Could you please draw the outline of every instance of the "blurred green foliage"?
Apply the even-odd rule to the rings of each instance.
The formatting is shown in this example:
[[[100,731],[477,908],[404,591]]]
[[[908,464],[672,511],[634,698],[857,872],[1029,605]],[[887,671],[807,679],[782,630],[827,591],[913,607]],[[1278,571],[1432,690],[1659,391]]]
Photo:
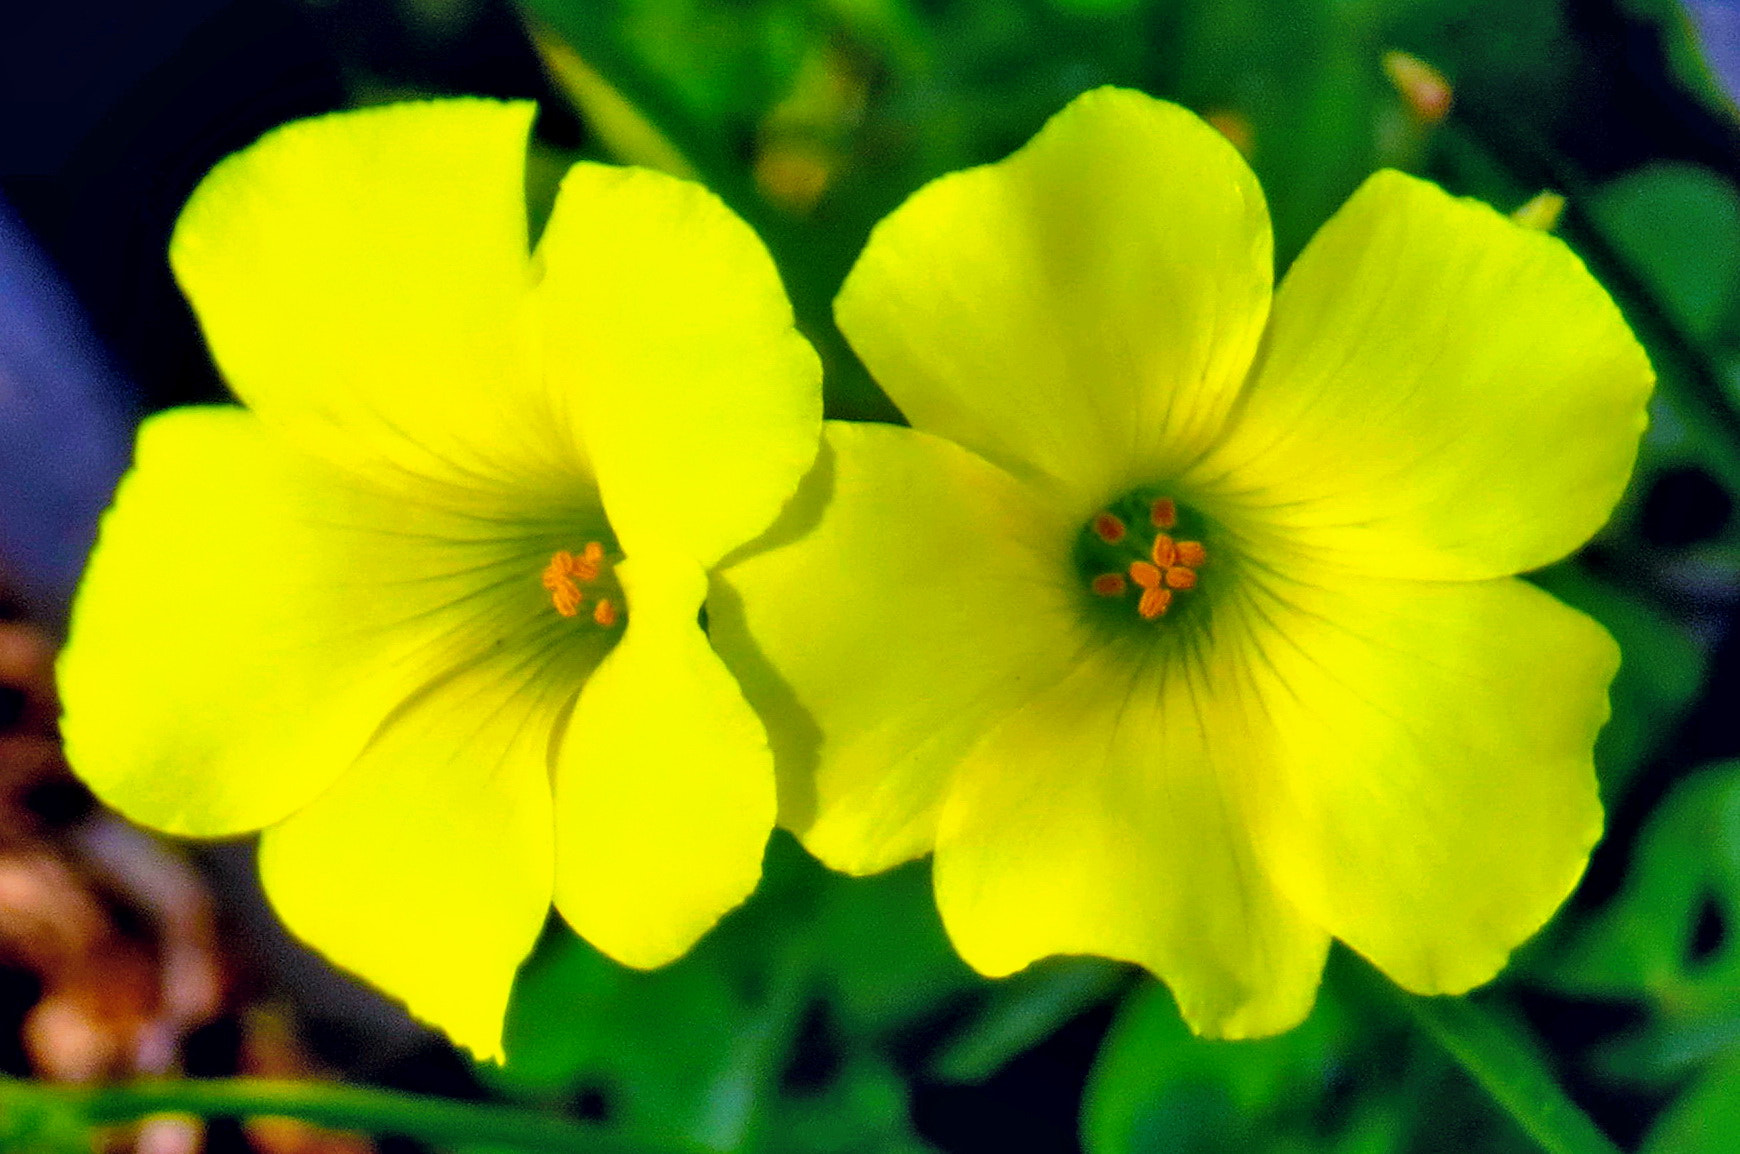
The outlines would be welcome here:
[[[0,1077],[0,1149],[15,1154],[88,1154],[94,1145],[90,1122],[77,1107],[39,1093],[31,1085]]]
[[[759,893],[681,962],[641,974],[618,966],[565,930],[555,927],[517,985],[507,1033],[508,1064],[484,1069],[495,1089],[528,1103],[599,1110],[630,1134],[712,1150],[795,1151],[926,1150],[910,1127],[906,1082],[894,1065],[901,1042],[936,1021],[959,998],[982,985],[949,949],[929,899],[927,871],[916,865],[856,883],[828,874],[782,834],[772,843]]]

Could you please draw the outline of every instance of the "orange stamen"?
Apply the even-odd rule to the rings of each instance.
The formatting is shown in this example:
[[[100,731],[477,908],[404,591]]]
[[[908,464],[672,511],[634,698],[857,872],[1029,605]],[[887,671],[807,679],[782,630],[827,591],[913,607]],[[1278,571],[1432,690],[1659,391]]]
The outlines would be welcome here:
[[[1114,597],[1121,596],[1127,588],[1125,578],[1119,573],[1107,573],[1095,577],[1090,584],[1094,593],[1106,597]]]
[[[1123,521],[1112,513],[1102,512],[1093,519],[1093,530],[1102,540],[1109,544],[1115,544],[1119,542],[1125,537],[1127,530]]]
[[[544,588],[553,590],[567,580],[572,561],[572,555],[564,551],[558,551],[551,559],[543,572],[541,581]]]
[[[1148,514],[1157,532],[1147,541],[1145,527],[1132,536],[1132,527],[1110,510],[1099,512],[1089,523],[1090,530],[1108,545],[1127,541],[1129,552],[1121,562],[1126,568],[1090,577],[1089,585],[1094,595],[1117,599],[1133,588],[1139,593],[1137,609],[1142,620],[1153,620],[1167,614],[1177,593],[1194,589],[1199,585],[1199,567],[1207,562],[1207,550],[1201,541],[1176,539],[1172,534],[1182,513],[1176,501],[1168,496],[1148,499]]]
[[[585,545],[579,558],[573,561],[574,572],[583,581],[590,581],[597,578],[603,558],[603,549],[600,543],[593,541]]]
[[[599,578],[606,563],[604,547],[597,540],[586,544],[578,555],[562,550],[553,554],[541,577],[542,586],[549,591],[553,607],[563,617],[575,617],[585,601],[582,586]],[[620,619],[620,610],[606,598],[599,598],[591,617],[598,625],[608,627]]]
[[[1165,613],[1169,605],[1172,595],[1169,590],[1162,588],[1146,588],[1140,600],[1138,607],[1139,615],[1146,620],[1151,620]]]
[[[572,579],[575,562],[574,557],[565,551],[559,551],[551,559],[542,574],[541,583],[550,592],[552,604],[558,613],[565,617],[576,616],[583,598],[581,592]]]

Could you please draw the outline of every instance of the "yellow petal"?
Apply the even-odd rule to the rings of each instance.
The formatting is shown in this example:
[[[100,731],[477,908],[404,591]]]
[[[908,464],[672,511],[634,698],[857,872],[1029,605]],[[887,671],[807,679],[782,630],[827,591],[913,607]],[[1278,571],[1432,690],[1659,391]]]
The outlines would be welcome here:
[[[480,1058],[501,1060],[501,1027],[514,974],[546,921],[552,890],[552,821],[548,763],[552,734],[590,663],[558,628],[530,646],[492,656],[431,687],[394,715],[347,774],[320,798],[262,836],[260,866],[265,891],[286,926],[329,958],[404,1002],[413,1015],[440,1028]]]
[[[443,513],[386,497],[287,447],[239,407],[177,409],[149,420],[141,431],[136,463],[107,515],[76,602],[70,636],[59,667],[69,760],[100,797],[137,821],[183,835],[222,835],[254,829],[278,820],[322,791],[345,769],[387,714],[423,685],[534,620],[554,617],[536,578],[562,525],[510,524]]]
[[[1097,954],[1139,963],[1166,980],[1187,1023],[1199,1034],[1231,1038],[1269,1035],[1299,1023],[1312,1005],[1328,941],[1270,882],[1256,857],[1240,804],[1240,784],[1250,759],[1262,757],[1264,732],[1252,724],[1249,695],[1240,682],[1244,653],[1219,636],[1209,648],[1172,643],[1181,633],[1155,646],[1112,645],[1080,663],[1073,674],[997,727],[963,762],[944,810],[936,853],[935,886],[944,924],[963,958],[986,975],[1001,976],[1052,954]]]
[[[819,361],[796,329],[776,269],[754,232],[701,186],[654,172],[580,163],[565,178],[538,254],[546,270],[540,293],[550,381],[569,411],[563,417],[590,454],[613,526],[629,557],[646,549],[681,553],[709,567],[728,551],[762,531],[775,517],[814,458],[821,413]]]
[[[1507,575],[1549,563],[1582,543],[1605,521],[1629,476],[1653,379],[1647,360],[1610,299],[1562,242],[1412,177],[1386,170],[1371,177],[1318,235],[1290,271],[1277,297],[1269,346],[1236,424],[1214,454],[1192,472],[1192,484],[1273,519],[1314,553],[1372,574],[1458,580]]]
[[[624,561],[617,570],[628,600],[627,633],[582,691],[558,754],[556,767],[557,907],[584,938],[622,963],[645,968],[674,960],[757,885],[764,847],[776,814],[773,765],[763,728],[696,622],[708,584],[701,567],[680,556],[641,554]]]
[[[1513,948],[1536,930],[1574,887],[1602,827],[1591,749],[1608,712],[1607,688],[1618,664],[1618,649],[1597,623],[1515,579],[1444,584],[1343,579],[1338,583],[1289,583],[1277,589],[1256,670],[1260,672],[1276,741],[1273,775],[1252,779],[1259,845],[1278,885],[1313,918],[1411,991],[1457,994],[1494,976]]]
[[[385,106],[291,123],[221,163],[199,186],[176,224],[170,259],[225,379],[247,405],[305,449],[396,489],[468,503],[478,491],[532,493],[528,479],[578,468],[576,449],[561,441],[538,375],[526,310],[532,277],[525,207],[525,147],[534,106],[478,100],[449,100]]]
[[[871,372],[916,428],[952,439],[1019,475],[1047,475],[1093,504],[1175,472],[1205,449],[1221,428],[1254,355],[1268,311],[1272,277],[1272,243],[1263,195],[1247,166],[1226,139],[1187,110],[1131,91],[1107,88],[1083,95],[1051,120],[1032,142],[1003,162],[943,177],[922,189],[876,228],[834,306],[842,329]]]
[[[781,767],[781,817],[827,865],[850,872],[869,873],[926,853],[933,846],[937,809],[958,759],[983,732],[1056,679],[1085,642],[1070,559],[1076,523],[1037,491],[949,441],[893,426],[828,422],[822,460],[772,539],[774,547],[736,562],[719,577],[725,590],[709,604],[712,635],[770,729]]]

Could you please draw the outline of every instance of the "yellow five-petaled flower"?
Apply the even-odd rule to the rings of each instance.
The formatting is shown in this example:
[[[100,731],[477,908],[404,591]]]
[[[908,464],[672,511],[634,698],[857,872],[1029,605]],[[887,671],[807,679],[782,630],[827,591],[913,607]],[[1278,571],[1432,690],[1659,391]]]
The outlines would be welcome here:
[[[524,185],[531,105],[452,101],[394,106],[291,124],[221,164],[197,190],[176,226],[171,260],[222,371],[244,405],[175,410],[148,421],[79,593],[61,672],[69,760],[101,797],[140,822],[181,834],[218,837],[263,828],[260,868],[267,895],[291,929],[481,1055],[496,1055],[512,976],[544,925],[551,903],[596,946],[634,966],[671,960],[754,887],[774,810],[773,768],[763,729],[699,628],[711,567],[773,520],[814,457],[820,420],[819,364],[793,325],[777,272],[753,233],[701,187],[652,173],[582,163],[569,173],[535,252],[529,247]]]
[[[1309,1010],[1330,938],[1342,939],[1411,991],[1460,992],[1491,977],[1573,888],[1602,824],[1590,756],[1619,654],[1601,627],[1513,575],[1562,558],[1602,525],[1628,480],[1653,378],[1647,360],[1610,300],[1563,243],[1401,173],[1378,172],[1329,221],[1272,293],[1271,229],[1256,179],[1227,141],[1183,109],[1127,91],[1084,95],[1008,161],[934,181],[877,228],[835,305],[843,331],[913,427],[829,424],[821,463],[766,550],[727,569],[713,634],[767,719],[781,763],[781,818],[829,865],[869,873],[934,850],[936,899],[955,945],[983,973],[1006,974],[1050,953],[1095,953],[1138,962],[1165,978],[1196,1031],[1235,1038],[1286,1029]]]

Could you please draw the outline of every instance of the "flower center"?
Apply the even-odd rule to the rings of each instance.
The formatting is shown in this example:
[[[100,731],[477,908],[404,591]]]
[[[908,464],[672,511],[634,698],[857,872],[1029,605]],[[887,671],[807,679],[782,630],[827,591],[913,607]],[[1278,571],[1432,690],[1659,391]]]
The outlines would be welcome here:
[[[1140,620],[1153,621],[1178,607],[1178,599],[1196,588],[1200,570],[1208,563],[1208,552],[1202,541],[1204,523],[1202,518],[1164,493],[1144,489],[1131,492],[1094,516],[1079,534],[1074,557],[1091,591],[1106,602],[1129,606]]]
[[[548,590],[553,608],[564,617],[578,617],[591,597],[590,618],[596,626],[608,629],[622,621],[626,615],[619,586],[614,577],[612,564],[600,542],[592,541],[585,544],[578,554],[563,550],[555,553],[545,568],[541,579],[543,587]]]

